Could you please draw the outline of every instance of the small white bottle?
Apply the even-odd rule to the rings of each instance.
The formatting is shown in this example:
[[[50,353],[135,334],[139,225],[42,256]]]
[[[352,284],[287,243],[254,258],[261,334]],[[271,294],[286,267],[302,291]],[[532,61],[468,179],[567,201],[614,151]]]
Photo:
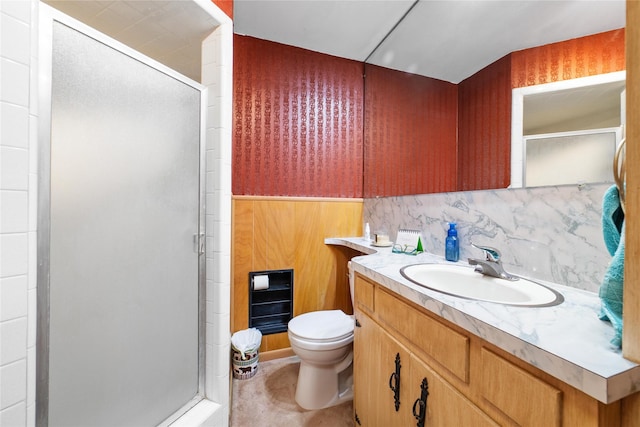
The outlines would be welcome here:
[[[365,225],[364,234],[364,240],[367,241],[371,241],[370,227],[368,221]]]

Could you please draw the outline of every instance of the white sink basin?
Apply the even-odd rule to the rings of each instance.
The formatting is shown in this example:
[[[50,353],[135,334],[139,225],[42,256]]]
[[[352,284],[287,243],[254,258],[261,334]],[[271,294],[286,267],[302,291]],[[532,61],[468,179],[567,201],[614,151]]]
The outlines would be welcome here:
[[[545,286],[523,278],[513,281],[486,276],[474,271],[474,268],[458,265],[436,264],[417,264],[404,267],[399,271],[405,278],[421,286],[450,295],[464,298],[510,305],[523,306],[550,306],[562,303],[564,299],[561,294]]]

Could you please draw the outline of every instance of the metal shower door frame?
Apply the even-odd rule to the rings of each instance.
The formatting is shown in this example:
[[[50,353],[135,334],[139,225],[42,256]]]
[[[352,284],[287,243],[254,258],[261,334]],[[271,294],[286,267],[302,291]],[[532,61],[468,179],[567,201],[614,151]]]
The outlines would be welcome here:
[[[198,179],[199,183],[198,198],[198,232],[194,246],[198,252],[198,394],[160,425],[168,425],[205,397],[205,312],[206,306],[205,253],[204,249],[205,233],[205,145],[208,90],[205,86],[186,77],[181,74],[80,22],[44,3],[40,2],[38,6],[39,23],[38,32],[38,116],[37,134],[38,148],[37,231],[37,313],[36,360],[36,426],[48,426],[49,400],[49,389],[50,283],[50,244],[51,220],[50,216],[51,188],[52,65],[53,34],[53,26],[56,21],[74,29],[106,45],[191,87],[200,92],[199,167]]]

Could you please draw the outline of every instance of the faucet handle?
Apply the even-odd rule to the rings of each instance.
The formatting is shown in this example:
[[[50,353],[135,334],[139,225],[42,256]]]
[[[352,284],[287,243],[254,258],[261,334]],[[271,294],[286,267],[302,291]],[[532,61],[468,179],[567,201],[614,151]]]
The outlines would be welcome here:
[[[477,245],[472,242],[471,241],[471,245],[481,250],[485,253],[486,260],[488,261],[495,262],[499,262],[501,257],[501,252],[497,249],[492,247],[484,246]]]

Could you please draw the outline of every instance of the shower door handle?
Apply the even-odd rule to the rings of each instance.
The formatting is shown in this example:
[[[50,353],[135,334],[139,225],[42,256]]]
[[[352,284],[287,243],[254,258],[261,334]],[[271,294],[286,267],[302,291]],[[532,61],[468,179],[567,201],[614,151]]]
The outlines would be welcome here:
[[[204,233],[200,233],[198,234],[194,234],[193,236],[194,250],[197,254],[202,255],[205,253],[205,235]]]

